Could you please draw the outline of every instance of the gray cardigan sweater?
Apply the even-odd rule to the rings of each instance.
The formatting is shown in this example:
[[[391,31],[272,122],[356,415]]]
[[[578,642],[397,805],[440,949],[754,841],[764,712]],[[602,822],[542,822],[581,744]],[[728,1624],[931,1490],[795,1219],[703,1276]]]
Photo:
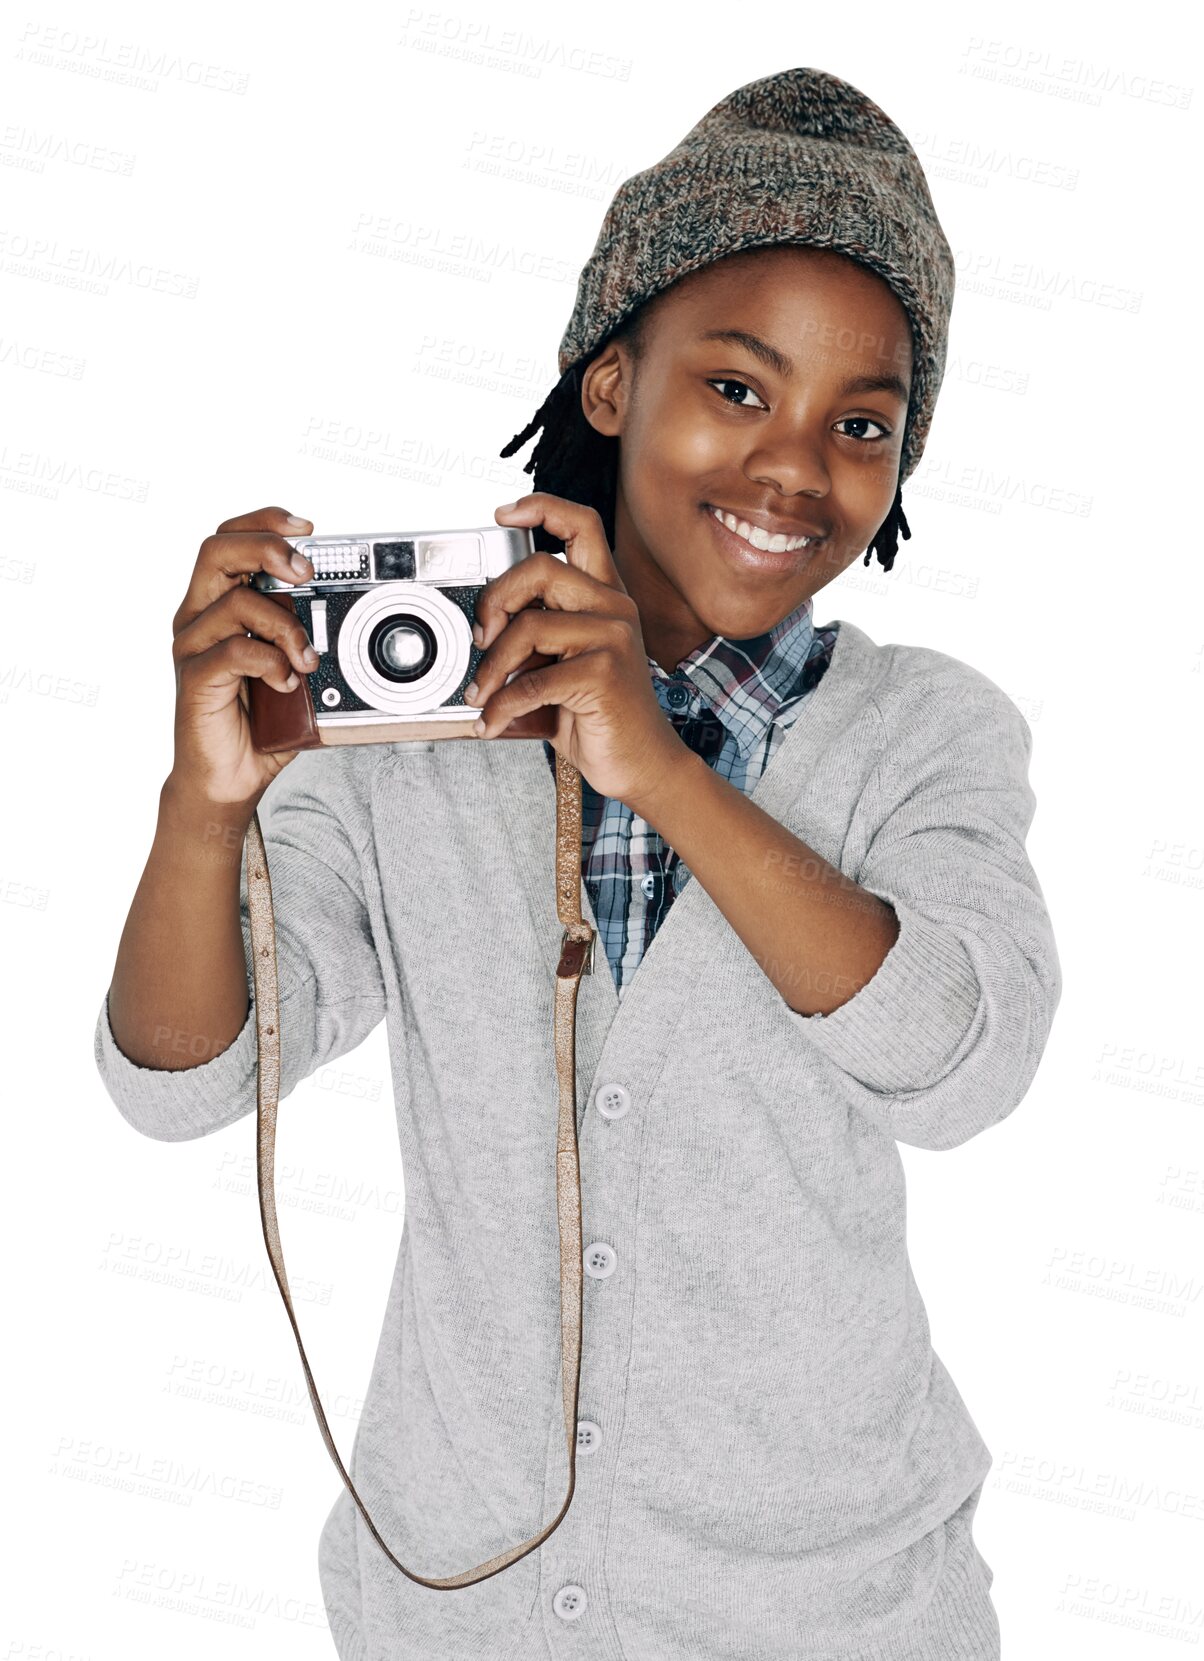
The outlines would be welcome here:
[[[1008,1116],[1033,1081],[1061,992],[1060,966],[1043,895],[1024,848],[1035,805],[1027,775],[1032,733],[1011,700],[982,673],[934,649],[877,642],[843,620],[831,666],[750,796],[803,841],[896,908],[901,933],[871,982],[824,1020],[789,1008],[697,879],[678,897],[620,1001],[600,950],[580,989],[576,1030],[586,1279],[576,1493],[567,1516],[543,1546],[479,1585],[444,1592],[413,1584],[381,1552],[342,1488],[321,1534],[318,1568],[340,1661],[524,1661],[563,1654],[593,1661],[991,1661],[1000,1654],[991,1578],[969,1528],[992,1458],[931,1339],[906,1249],[904,1175],[897,1144],[950,1150]],[[552,979],[561,936],[554,905],[554,781],[538,741],[506,740],[375,745],[301,753],[260,802],[276,911],[282,1004],[282,1101],[307,1075],[358,1046],[386,1018],[406,1199],[401,1245],[350,1469],[389,1547],[417,1574],[450,1576],[530,1537],[558,1511],[568,1483],[560,1397]],[[116,1048],[104,1000],[95,1033],[97,1067],[114,1104],[137,1131],[168,1142],[209,1135],[252,1115],[237,1135],[253,1149],[256,1087],[254,1015],[224,1054],[187,1071],[141,1069]]]

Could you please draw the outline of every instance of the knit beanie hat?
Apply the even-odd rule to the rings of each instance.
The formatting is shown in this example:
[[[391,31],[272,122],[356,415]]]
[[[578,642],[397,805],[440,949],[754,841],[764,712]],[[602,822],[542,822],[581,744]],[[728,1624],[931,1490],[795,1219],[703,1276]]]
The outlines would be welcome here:
[[[737,251],[784,243],[808,245],[846,255],[878,274],[891,287],[909,317],[913,340],[912,389],[901,452],[899,483],[908,478],[922,455],[944,370],[949,317],[955,286],[955,263],[937,217],[921,164],[903,132],[864,93],[835,76],[812,68],[792,68],[747,84],[719,101],[660,162],[622,183],[606,213],[594,251],[580,274],[576,301],[559,349],[560,374],[591,357],[612,331],[641,304],[690,272]]]

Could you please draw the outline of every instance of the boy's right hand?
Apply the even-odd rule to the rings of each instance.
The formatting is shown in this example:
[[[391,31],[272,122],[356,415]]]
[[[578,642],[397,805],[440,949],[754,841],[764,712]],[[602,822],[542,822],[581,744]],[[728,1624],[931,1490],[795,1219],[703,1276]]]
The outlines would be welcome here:
[[[244,806],[248,819],[270,782],[299,752],[260,753],[252,744],[245,677],[260,677],[279,691],[292,691],[301,675],[316,667],[317,658],[303,658],[310,641],[300,620],[278,601],[248,585],[251,574],[261,570],[296,584],[312,578],[312,564],[303,557],[300,571],[289,562],[294,552],[282,538],[312,533],[312,521],[293,519],[283,509],[270,507],[227,520],[202,542],[185,599],[173,619],[173,655],[176,669],[175,758],[165,789],[195,804]]]

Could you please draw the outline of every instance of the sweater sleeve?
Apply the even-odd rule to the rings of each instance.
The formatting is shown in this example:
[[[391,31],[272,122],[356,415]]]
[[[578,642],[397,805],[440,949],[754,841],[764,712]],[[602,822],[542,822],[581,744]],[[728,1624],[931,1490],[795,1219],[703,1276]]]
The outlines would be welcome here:
[[[902,707],[883,715],[886,746],[871,790],[874,827],[854,881],[894,906],[899,935],[871,980],[822,1020],[789,1011],[800,1032],[830,1063],[838,1087],[858,1110],[900,1142],[934,1150],[952,1149],[1006,1117],[1023,1099],[1037,1070],[1061,994],[1061,969],[1042,890],[1026,853],[1025,840],[1036,806],[1027,774],[1033,735],[1021,712],[993,682],[962,664],[913,687]]]
[[[316,1069],[356,1048],[384,1018],[386,998],[363,892],[359,860],[340,815],[339,781],[346,764],[342,752],[302,751],[273,781],[259,802],[259,813],[272,892],[280,1002],[281,1100]],[[122,1116],[140,1133],[161,1141],[192,1140],[221,1130],[257,1108],[258,1066],[245,845],[241,857],[240,908],[250,1005],[244,1026],[225,1051],[189,1069],[158,1069],[137,1065],[120,1050],[111,1032],[106,991],[95,1030],[94,1055],[103,1084]]]

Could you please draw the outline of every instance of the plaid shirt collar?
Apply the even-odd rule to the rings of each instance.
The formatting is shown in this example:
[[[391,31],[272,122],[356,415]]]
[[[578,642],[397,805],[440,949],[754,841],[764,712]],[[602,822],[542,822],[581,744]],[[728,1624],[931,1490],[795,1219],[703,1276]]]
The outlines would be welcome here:
[[[668,673],[649,656],[647,660],[658,700],[667,714],[695,719],[708,709],[731,736],[746,761],[791,696],[807,689],[803,669],[821,645],[812,626],[813,598],[809,598],[765,634],[736,641],[718,634],[700,646]]]

